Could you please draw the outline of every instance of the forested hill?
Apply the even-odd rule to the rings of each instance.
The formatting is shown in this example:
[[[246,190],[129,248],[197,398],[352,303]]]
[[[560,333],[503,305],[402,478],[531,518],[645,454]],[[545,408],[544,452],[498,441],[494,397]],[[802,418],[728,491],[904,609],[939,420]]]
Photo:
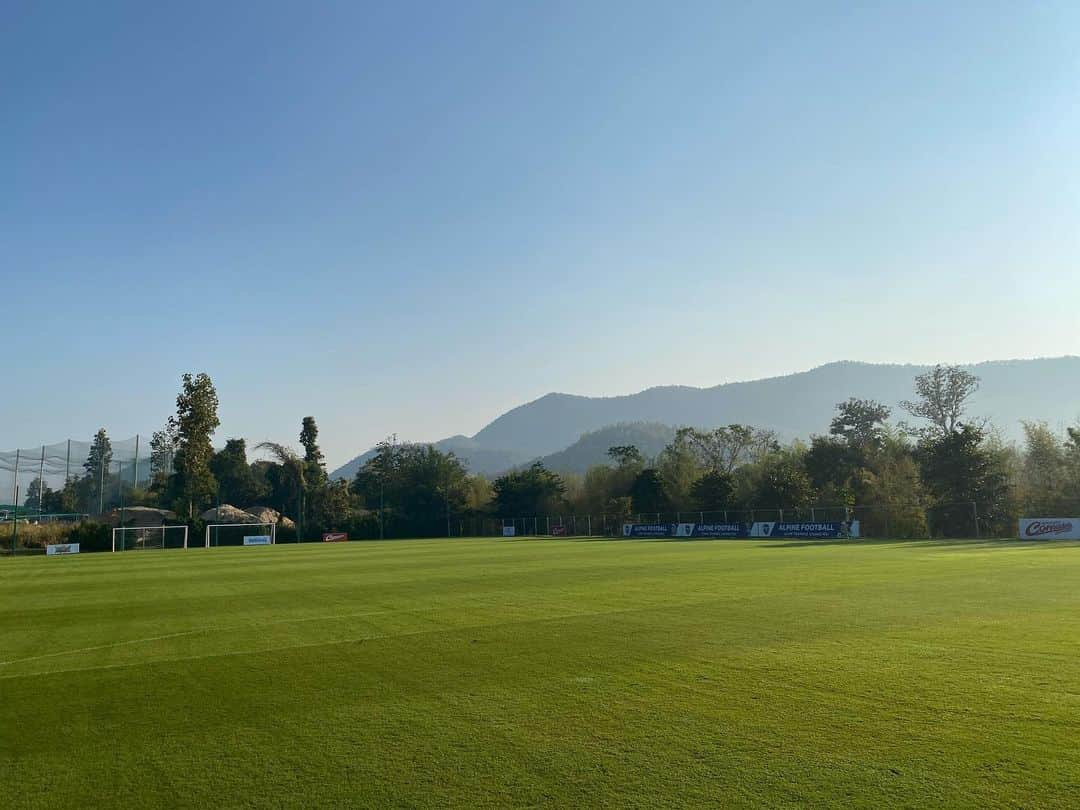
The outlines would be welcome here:
[[[787,439],[825,432],[837,402],[853,397],[876,399],[897,410],[898,402],[912,397],[914,377],[927,370],[927,366],[836,362],[797,374],[705,388],[669,386],[651,388],[632,395],[612,397],[590,397],[553,393],[508,411],[472,437],[458,436],[436,443],[442,450],[451,450],[469,461],[471,470],[491,475],[519,463],[564,451],[585,434],[621,423],[655,423],[671,426],[688,425],[706,428],[731,423],[744,423],[776,430]],[[1053,426],[1075,423],[1080,414],[1080,356],[1047,359],[996,361],[964,367],[981,377],[981,388],[972,400],[971,414],[988,418],[1008,436],[1018,436],[1021,420],[1046,420]],[[364,457],[359,457],[335,472],[334,477],[352,476]]]

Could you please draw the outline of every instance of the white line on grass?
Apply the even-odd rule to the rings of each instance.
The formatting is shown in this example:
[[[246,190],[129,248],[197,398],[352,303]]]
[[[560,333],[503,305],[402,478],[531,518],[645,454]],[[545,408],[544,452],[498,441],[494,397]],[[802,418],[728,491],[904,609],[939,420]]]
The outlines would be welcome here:
[[[102,670],[247,655],[254,655],[320,647],[326,647],[422,635],[490,629],[507,626],[549,622],[580,618],[639,613],[655,610],[678,609],[709,604],[720,600],[712,599],[703,601],[597,611],[589,611],[505,621],[431,628],[409,631],[316,642],[276,646],[249,650],[236,650],[160,659],[78,667],[40,672],[0,675],[0,680],[88,671]],[[385,613],[429,612],[424,610],[401,610],[397,611],[378,611],[373,614],[343,614],[339,616],[319,617],[263,623],[276,624],[323,619],[344,618]],[[82,651],[74,650],[0,663],[0,665],[16,664]],[[241,625],[209,627],[202,630],[185,631],[176,635],[188,635],[199,632],[228,629],[235,629],[257,623]],[[88,650],[137,643],[144,640],[131,640]]]
[[[384,610],[356,613],[338,614],[290,619],[255,621],[231,625],[217,625],[162,635],[127,640],[92,646],[59,651],[23,658],[0,661],[0,667],[36,661],[51,658],[97,651],[120,647],[153,642],[215,631],[227,631],[261,626],[362,617],[392,613],[411,612],[404,610]]]

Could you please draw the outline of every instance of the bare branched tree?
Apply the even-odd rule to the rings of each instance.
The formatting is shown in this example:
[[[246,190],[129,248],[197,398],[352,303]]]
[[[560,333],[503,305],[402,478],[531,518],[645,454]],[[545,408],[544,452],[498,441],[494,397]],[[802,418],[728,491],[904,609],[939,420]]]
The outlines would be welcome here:
[[[913,416],[928,420],[931,425],[931,432],[946,435],[952,434],[959,429],[964,420],[968,400],[979,388],[979,377],[959,367],[939,364],[929,371],[916,377],[915,388],[918,400],[901,402],[899,406]]]

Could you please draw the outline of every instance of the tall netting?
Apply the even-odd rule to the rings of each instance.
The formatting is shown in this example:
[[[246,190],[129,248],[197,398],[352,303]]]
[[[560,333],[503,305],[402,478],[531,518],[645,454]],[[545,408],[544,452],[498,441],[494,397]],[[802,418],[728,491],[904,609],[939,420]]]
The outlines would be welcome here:
[[[149,487],[156,465],[171,465],[171,459],[152,459],[148,440],[141,435],[125,439],[109,439],[105,442],[89,440],[68,440],[57,443],[0,452],[0,517],[10,517],[17,504],[19,515],[29,518],[57,519],[100,514],[123,504],[132,492]]]

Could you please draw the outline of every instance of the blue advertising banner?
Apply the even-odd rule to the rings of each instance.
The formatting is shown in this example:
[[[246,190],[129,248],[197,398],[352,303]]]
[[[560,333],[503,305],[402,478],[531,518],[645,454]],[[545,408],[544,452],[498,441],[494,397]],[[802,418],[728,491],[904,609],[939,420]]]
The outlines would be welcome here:
[[[859,537],[859,521],[849,522],[758,522],[753,525],[751,533],[752,537],[787,538],[837,539]]]
[[[623,524],[623,536],[629,538],[791,538],[838,539],[859,537],[859,521],[845,522],[801,522],[709,523],[679,523]]]
[[[750,536],[751,528],[750,524],[734,522],[723,522],[721,523],[683,523],[675,524],[675,531],[673,536],[689,538],[745,538]]]
[[[648,538],[657,538],[673,536],[673,528],[672,524],[663,523],[643,524],[639,524],[623,523],[623,537]]]

